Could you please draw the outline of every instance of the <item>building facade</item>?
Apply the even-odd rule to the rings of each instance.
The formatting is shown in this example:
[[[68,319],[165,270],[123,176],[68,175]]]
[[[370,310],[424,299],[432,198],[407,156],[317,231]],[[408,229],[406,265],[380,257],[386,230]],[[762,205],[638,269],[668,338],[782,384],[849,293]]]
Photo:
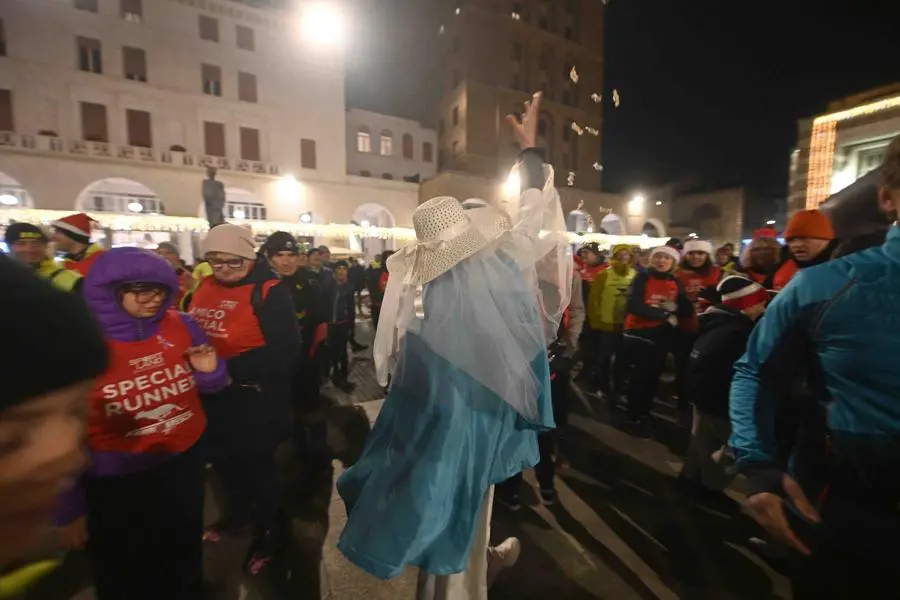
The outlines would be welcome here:
[[[544,91],[540,127],[540,143],[557,172],[557,185],[599,191],[602,165],[600,161],[603,102],[613,101],[604,98],[603,63],[603,3],[586,0],[525,0],[513,2],[502,0],[471,0],[454,3],[431,0],[429,25],[434,62],[428,70],[433,78],[427,88],[433,92],[429,109],[438,130],[438,168],[491,178],[502,177],[519,152],[505,118],[507,114],[521,112],[532,91]]]
[[[792,214],[799,210],[817,207],[832,194],[839,192],[882,163],[888,143],[900,133],[900,83],[869,91],[831,103],[826,114],[798,121],[798,145],[791,155],[789,178],[788,213]]]
[[[5,0],[0,6],[0,190],[5,206],[202,217],[201,187],[208,165],[216,167],[227,191],[226,217],[239,220],[264,220],[291,223],[351,223],[379,211],[388,226],[409,225],[418,198],[418,185],[401,180],[377,182],[348,172],[343,52],[340,44],[311,36],[304,12],[260,8],[231,0]]]
[[[706,192],[676,195],[669,204],[670,226],[670,234],[683,239],[694,237],[711,241],[717,246],[729,242],[737,244],[745,237],[744,215],[747,196],[745,188],[728,188]]]
[[[346,112],[347,173],[351,175],[412,182],[416,183],[434,176],[436,169],[436,153],[437,135],[434,130],[426,129],[419,122],[357,109],[353,109]]]

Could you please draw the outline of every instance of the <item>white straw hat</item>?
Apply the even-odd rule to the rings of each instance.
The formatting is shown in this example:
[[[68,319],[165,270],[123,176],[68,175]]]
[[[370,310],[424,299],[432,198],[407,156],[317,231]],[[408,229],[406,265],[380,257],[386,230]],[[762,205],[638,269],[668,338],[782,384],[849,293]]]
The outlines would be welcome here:
[[[388,259],[387,265],[391,276],[401,277],[406,285],[422,285],[437,278],[467,258],[471,257],[510,230],[512,226],[510,217],[498,209],[488,206],[465,210],[457,199],[450,197],[436,197],[420,205],[413,214],[413,221],[418,243],[403,248]]]

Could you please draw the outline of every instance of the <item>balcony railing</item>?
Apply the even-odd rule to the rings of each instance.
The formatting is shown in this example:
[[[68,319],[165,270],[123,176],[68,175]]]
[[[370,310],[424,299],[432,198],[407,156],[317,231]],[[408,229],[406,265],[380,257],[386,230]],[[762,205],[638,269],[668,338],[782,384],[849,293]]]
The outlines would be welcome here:
[[[215,166],[218,170],[243,172],[271,176],[279,176],[282,172],[278,165],[264,162],[194,154],[172,150],[163,150],[125,145],[116,145],[104,142],[93,141],[71,140],[43,135],[28,135],[5,131],[0,131],[0,149],[11,149],[44,154],[68,155],[108,160],[112,159],[147,164],[167,165],[180,167],[203,168],[207,166]]]

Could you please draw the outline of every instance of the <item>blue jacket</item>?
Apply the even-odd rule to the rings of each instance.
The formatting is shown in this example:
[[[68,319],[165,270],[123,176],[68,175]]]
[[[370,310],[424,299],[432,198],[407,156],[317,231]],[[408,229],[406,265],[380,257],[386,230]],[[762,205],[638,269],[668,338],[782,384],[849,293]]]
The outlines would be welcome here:
[[[799,272],[770,305],[751,336],[745,354],[737,363],[730,396],[731,440],[740,468],[749,475],[751,493],[774,490],[776,478],[771,476],[782,471],[776,460],[775,417],[779,402],[785,402],[784,383],[798,372],[804,372],[820,409],[822,423],[819,447],[826,478],[836,472],[862,478],[877,487],[887,486],[892,494],[897,492],[896,474],[900,465],[900,283],[900,228],[892,227],[885,244]],[[802,463],[809,455],[795,449],[791,467],[795,477],[809,472]],[[826,480],[813,481],[797,479],[810,492],[810,484],[826,484]]]

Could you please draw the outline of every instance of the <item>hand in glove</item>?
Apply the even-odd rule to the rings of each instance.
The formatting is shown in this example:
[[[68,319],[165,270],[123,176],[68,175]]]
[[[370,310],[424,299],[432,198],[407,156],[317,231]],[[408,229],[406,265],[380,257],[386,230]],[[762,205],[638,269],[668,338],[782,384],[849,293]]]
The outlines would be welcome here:
[[[667,318],[666,321],[673,327],[677,327],[678,323],[678,319],[674,314],[670,314]]]
[[[667,300],[660,303],[660,307],[664,310],[669,313],[675,313],[677,310],[677,304],[671,300]]]

